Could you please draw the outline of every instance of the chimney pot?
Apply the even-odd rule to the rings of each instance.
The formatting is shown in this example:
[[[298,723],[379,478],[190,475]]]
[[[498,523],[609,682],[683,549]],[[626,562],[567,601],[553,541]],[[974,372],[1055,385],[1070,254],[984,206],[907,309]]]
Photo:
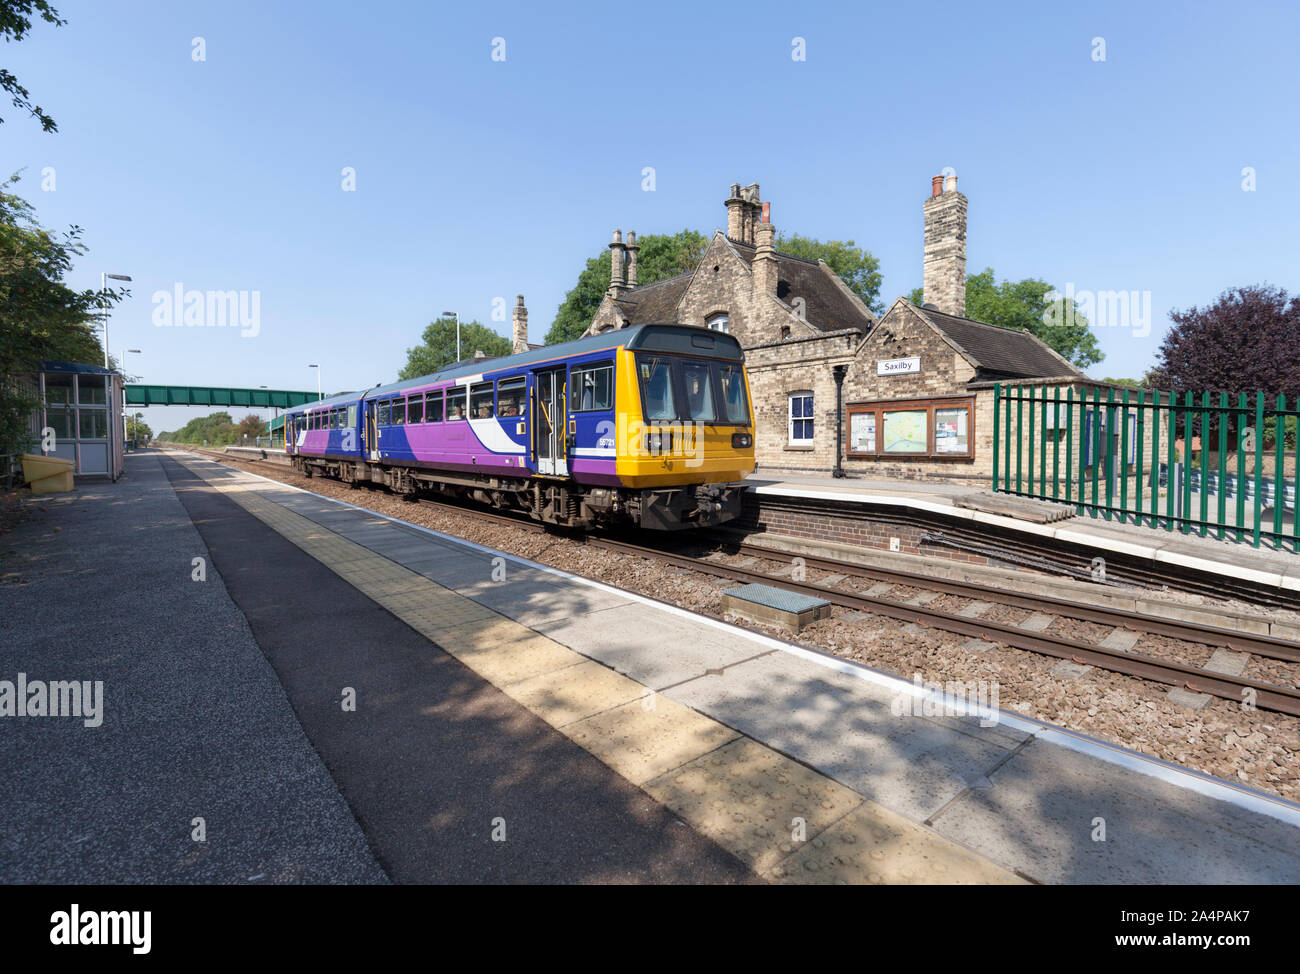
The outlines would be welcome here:
[[[764,224],[768,224],[771,222],[770,217],[770,202],[762,202],[762,211],[761,222]]]
[[[941,195],[943,191],[944,176],[940,175],[937,175],[932,178],[932,198]]]
[[[957,188],[957,178],[955,174],[946,178],[944,186],[944,192],[956,192]]]

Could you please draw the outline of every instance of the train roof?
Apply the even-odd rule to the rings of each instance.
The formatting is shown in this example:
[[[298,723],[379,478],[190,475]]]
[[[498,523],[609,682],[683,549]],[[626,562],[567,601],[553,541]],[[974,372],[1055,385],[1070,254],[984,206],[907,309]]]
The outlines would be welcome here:
[[[666,323],[662,324],[644,324],[605,332],[512,355],[480,360],[467,360],[450,365],[432,374],[376,387],[363,394],[365,399],[409,388],[476,375],[525,367],[619,347],[672,353],[705,355],[743,361],[743,353],[738,341],[730,335],[693,326]]]

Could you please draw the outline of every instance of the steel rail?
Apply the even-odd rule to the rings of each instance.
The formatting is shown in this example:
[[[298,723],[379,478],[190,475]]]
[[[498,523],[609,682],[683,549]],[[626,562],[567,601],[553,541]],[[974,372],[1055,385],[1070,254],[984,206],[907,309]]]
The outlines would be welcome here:
[[[1214,672],[1140,654],[1124,652],[1059,636],[1033,632],[1013,626],[968,618],[920,606],[869,596],[842,592],[734,566],[726,566],[641,545],[601,538],[586,538],[586,544],[636,554],[679,567],[748,583],[768,584],[822,599],[842,607],[865,611],[930,628],[980,638],[992,638],[1018,649],[1091,665],[1111,671],[1211,695],[1241,703],[1249,701],[1259,708],[1300,716],[1300,690]]]
[[[1300,662],[1300,642],[1156,616],[1131,610],[1093,605],[1048,595],[1036,596],[1007,591],[984,584],[930,576],[906,571],[867,566],[841,560],[777,550],[748,542],[722,542],[741,554],[778,561],[791,556],[803,558],[807,566],[835,573],[844,572],[867,579],[933,590],[946,594],[1050,613],[1080,620],[1214,646],[1221,646],[1263,657],[1290,662]]]

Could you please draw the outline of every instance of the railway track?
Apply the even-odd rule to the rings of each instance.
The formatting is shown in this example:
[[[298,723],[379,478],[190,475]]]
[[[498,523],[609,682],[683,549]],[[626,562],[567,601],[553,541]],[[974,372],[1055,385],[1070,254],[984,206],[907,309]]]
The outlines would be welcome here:
[[[994,641],[1023,650],[1242,703],[1249,701],[1254,707],[1300,717],[1300,690],[1047,633],[949,612],[924,605],[838,589],[674,551],[662,547],[597,536],[564,532],[566,536],[596,548],[637,556],[675,567],[744,583],[761,583],[823,599],[834,605],[945,632]],[[1001,604],[1204,645],[1218,646],[1290,663],[1300,662],[1300,643],[1205,625],[1044,596],[1021,594],[983,585],[858,565],[833,559],[800,555],[806,567],[897,585],[904,585],[985,602]],[[474,519],[505,524],[534,533],[553,533],[557,530],[524,517],[480,510],[452,500],[420,498],[420,503],[449,508]],[[756,545],[729,543],[738,553],[769,560],[784,560],[795,555]],[[284,464],[228,456],[216,451],[194,449],[198,453],[224,461],[268,465],[283,473]]]

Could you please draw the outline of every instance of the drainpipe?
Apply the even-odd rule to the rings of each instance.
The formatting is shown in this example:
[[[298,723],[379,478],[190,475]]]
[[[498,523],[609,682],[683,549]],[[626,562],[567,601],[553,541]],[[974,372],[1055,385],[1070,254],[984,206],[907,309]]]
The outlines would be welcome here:
[[[836,461],[832,477],[839,478],[844,478],[846,474],[842,466],[841,458],[842,454],[842,432],[843,418],[842,395],[842,386],[848,367],[846,363],[833,366],[833,374],[836,384]]]

